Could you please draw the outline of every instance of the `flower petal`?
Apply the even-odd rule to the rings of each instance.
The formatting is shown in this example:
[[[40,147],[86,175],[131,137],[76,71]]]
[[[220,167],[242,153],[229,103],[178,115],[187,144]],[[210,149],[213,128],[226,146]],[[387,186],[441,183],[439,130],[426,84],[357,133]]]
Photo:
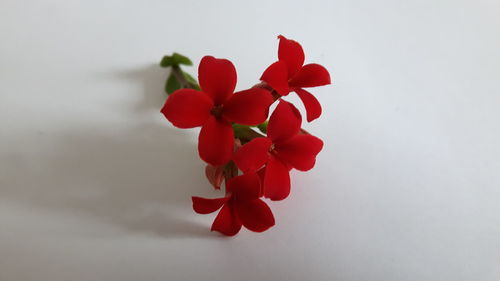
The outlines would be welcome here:
[[[275,150],[279,159],[293,167],[298,170],[305,171],[309,170],[314,167],[315,161],[316,156],[321,150],[323,146],[323,141],[315,136],[309,135],[297,135],[288,141],[288,142],[276,145]]]
[[[265,175],[264,180],[264,195],[265,197],[275,201],[284,199],[289,195],[290,191],[290,180],[289,171],[287,167],[279,160],[272,157],[268,163],[266,167]]]
[[[259,176],[255,173],[248,173],[232,178],[226,182],[226,187],[228,192],[232,192],[232,198],[236,201],[246,201],[256,199],[259,197],[260,191],[260,180]]]
[[[220,189],[220,187],[224,179],[224,166],[216,166],[208,164],[205,169],[205,174],[208,180],[212,186],[216,189]]]
[[[190,89],[180,89],[171,94],[166,101],[161,111],[168,120],[175,126],[181,128],[191,128],[203,125],[210,115],[210,111],[213,107],[213,103],[209,96],[205,93]]]
[[[240,231],[242,225],[240,221],[234,212],[231,201],[224,205],[216,217],[212,225],[211,230],[213,231],[217,231],[225,235],[229,236],[233,236]]]
[[[214,100],[215,106],[224,103],[234,91],[236,85],[237,77],[236,71],[234,65],[228,59],[218,59],[211,56],[204,56],[201,61],[198,69],[200,86],[202,90],[210,95]]]
[[[322,111],[322,110],[321,106],[319,102],[312,94],[307,91],[300,88],[295,88],[294,90],[302,101],[306,110],[307,114],[307,121],[310,122],[316,119],[321,115]]]
[[[238,92],[231,96],[224,105],[223,113],[223,117],[230,121],[245,125],[256,125],[262,123],[267,119],[269,111],[269,107],[274,101],[274,100],[270,92],[261,88],[252,88],[250,89]]]
[[[262,75],[260,79],[265,82],[275,90],[282,96],[288,95],[290,91],[288,84],[288,72],[287,65],[281,61],[277,61],[269,66]]]
[[[294,76],[301,68],[304,63],[305,57],[304,52],[300,44],[294,40],[290,40],[281,35],[277,37],[280,39],[278,52],[278,56],[279,60],[285,62],[288,68],[288,77],[290,78]]]
[[[283,142],[297,134],[300,131],[301,121],[302,118],[297,108],[290,103],[283,100],[280,100],[279,104],[271,115],[268,125],[267,130],[267,134],[273,141],[275,143]]]
[[[246,228],[252,231],[258,232],[262,232],[266,230],[275,225],[275,220],[271,210],[267,204],[263,201],[259,199],[243,202],[235,202],[234,207],[236,213],[239,219]]]
[[[222,207],[223,204],[227,202],[229,198],[227,197],[210,199],[193,196],[192,198],[193,208],[196,213],[203,214],[208,214],[214,212]]]
[[[245,173],[250,172],[254,172],[265,164],[269,158],[269,149],[272,144],[271,139],[267,138],[255,138],[249,142],[244,145],[238,150],[233,154],[233,160],[239,169]]]
[[[201,129],[199,136],[198,150],[201,159],[210,164],[215,165],[222,165],[227,163],[232,156],[234,139],[233,130],[230,124],[224,121],[218,121],[215,117],[211,116]]]
[[[318,64],[308,64],[303,66],[299,72],[291,79],[289,83],[291,87],[313,87],[327,85],[331,83],[330,75],[326,69],[322,66]]]
[[[259,196],[260,197],[264,196],[264,182],[265,176],[266,166],[264,166],[256,172],[259,177],[261,183],[261,187],[260,191]]]

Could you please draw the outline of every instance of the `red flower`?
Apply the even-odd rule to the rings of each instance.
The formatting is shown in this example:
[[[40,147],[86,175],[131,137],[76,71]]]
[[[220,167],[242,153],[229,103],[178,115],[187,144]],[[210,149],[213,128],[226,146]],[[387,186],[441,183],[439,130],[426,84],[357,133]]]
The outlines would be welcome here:
[[[198,91],[191,89],[180,89],[170,95],[161,111],[174,126],[181,128],[190,128],[202,126],[199,136],[198,148],[200,157],[209,164],[216,165],[221,165],[226,163],[230,160],[233,150],[234,137],[231,122],[247,125],[256,125],[266,120],[269,107],[273,101],[272,95],[266,90],[255,88],[242,91],[233,94],[236,85],[237,75],[233,64],[228,60],[205,56],[201,61],[198,69],[200,86],[203,91]]]
[[[258,175],[254,173],[249,173],[229,179],[226,184],[226,197],[211,199],[196,197],[192,197],[193,204],[193,208],[197,213],[204,214],[212,213],[221,208],[212,225],[211,230],[220,232],[225,235],[232,236],[238,233],[243,225],[249,230],[257,232],[262,232],[272,227],[275,223],[274,217],[268,205],[259,198],[260,188],[260,180]]]
[[[291,104],[285,101],[281,100],[274,112],[271,115],[267,129],[267,133],[268,137],[256,138],[244,145],[234,154],[233,159],[239,169],[245,173],[249,172],[253,172],[265,165],[263,179],[263,195],[272,200],[281,200],[286,198],[290,192],[290,181],[289,172],[290,168],[294,168],[298,170],[305,171],[309,170],[314,167],[316,156],[321,150],[323,146],[323,142],[318,138],[314,136],[306,134],[300,134],[301,118],[300,114],[296,108]]]
[[[326,85],[331,83],[330,76],[327,70],[322,66],[318,64],[309,64],[303,65],[305,58],[303,50],[301,46],[298,42],[288,39],[281,35],[277,37],[280,39],[278,54],[278,61],[269,66],[264,72],[260,79],[265,82],[275,90],[280,96],[287,96],[292,90],[296,93],[302,101],[307,111],[307,121],[310,122],[320,116],[322,111],[321,106],[317,99],[310,93],[302,88],[314,87]]]

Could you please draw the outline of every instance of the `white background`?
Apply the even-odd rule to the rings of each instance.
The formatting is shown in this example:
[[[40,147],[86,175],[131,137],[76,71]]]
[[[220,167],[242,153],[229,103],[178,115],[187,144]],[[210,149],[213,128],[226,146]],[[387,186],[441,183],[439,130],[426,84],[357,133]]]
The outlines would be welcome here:
[[[36,281],[265,280],[496,281],[500,279],[500,96],[500,1],[413,0],[277,1],[0,1],[0,281]],[[312,90],[324,106],[323,118],[303,126],[323,139],[326,144],[313,171],[305,173],[294,172],[292,194],[285,202],[271,202],[277,225],[261,235],[244,230],[235,238],[226,238],[208,230],[215,215],[197,215],[191,209],[190,195],[214,197],[221,195],[207,185],[196,149],[197,130],[175,130],[159,112],[164,100],[163,84],[168,72],[156,66],[163,55],[176,51],[190,56],[196,64],[206,54],[232,59],[238,71],[238,90],[254,85],[265,68],[276,59],[278,33],[300,41],[305,49],[307,62],[320,62],[330,70],[335,85]],[[196,75],[196,67],[187,69]]]

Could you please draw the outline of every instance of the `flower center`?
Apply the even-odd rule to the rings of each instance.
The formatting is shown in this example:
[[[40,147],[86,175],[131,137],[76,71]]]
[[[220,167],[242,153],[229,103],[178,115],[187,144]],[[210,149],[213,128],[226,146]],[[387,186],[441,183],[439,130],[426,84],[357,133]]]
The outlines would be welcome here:
[[[222,115],[223,109],[223,105],[216,105],[218,106],[214,106],[211,111],[211,114],[215,116],[216,118],[220,118]]]

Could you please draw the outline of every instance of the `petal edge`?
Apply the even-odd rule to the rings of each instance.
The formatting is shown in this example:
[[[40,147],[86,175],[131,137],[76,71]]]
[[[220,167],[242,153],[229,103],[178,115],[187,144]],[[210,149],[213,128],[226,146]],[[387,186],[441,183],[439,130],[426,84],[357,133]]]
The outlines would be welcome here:
[[[199,135],[198,149],[200,158],[211,165],[222,165],[227,163],[230,159],[232,155],[234,143],[234,139],[233,130],[230,124],[226,122],[217,120],[215,117],[211,116],[201,129]]]
[[[319,102],[312,94],[307,91],[300,88],[295,88],[294,90],[295,92],[299,97],[303,103],[306,110],[307,119],[308,123],[320,117],[322,112],[321,104]]]
[[[321,86],[331,84],[331,81],[329,73],[324,67],[318,64],[307,64],[302,67],[299,71],[289,82],[291,87],[298,87],[302,88],[313,87]]]
[[[171,94],[167,99],[161,111],[166,118],[175,126],[179,128],[191,128],[203,125],[210,115],[210,111],[213,106],[213,104],[209,96],[205,93],[191,89],[180,89]]]
[[[210,56],[206,56],[201,59],[198,70],[198,77],[201,89],[213,98],[215,105],[218,105],[224,103],[234,91],[236,84],[237,76],[236,70],[232,62],[226,59],[221,59]]]

